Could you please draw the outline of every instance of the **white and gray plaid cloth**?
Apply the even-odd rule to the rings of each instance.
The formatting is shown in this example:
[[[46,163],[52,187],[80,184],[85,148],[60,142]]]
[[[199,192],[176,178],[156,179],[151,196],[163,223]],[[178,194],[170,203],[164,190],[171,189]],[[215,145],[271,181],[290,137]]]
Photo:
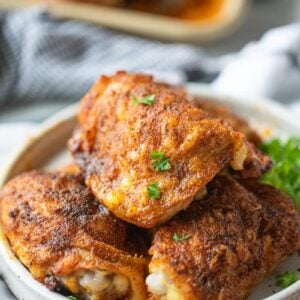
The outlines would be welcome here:
[[[55,20],[46,14],[42,8],[34,8],[22,12],[0,13],[0,83],[0,104],[12,104],[18,101],[45,101],[45,99],[54,101],[76,101],[90,86],[96,80],[100,73],[111,73],[117,70],[140,71],[159,73],[161,77],[167,77],[174,81],[181,81],[190,76],[202,76],[202,72],[208,60],[203,60],[204,54],[199,48],[183,45],[166,44],[159,42],[132,36],[79,22],[69,20],[61,21]]]
[[[222,91],[227,92],[253,94],[275,98],[283,101],[300,97],[300,72],[299,68],[300,52],[300,23],[273,30],[268,33],[258,42],[249,44],[239,53],[216,58],[209,55],[199,47],[182,44],[169,44],[133,36],[80,22],[71,20],[56,20],[46,14],[41,6],[17,12],[0,12],[0,106],[32,101],[77,101],[88,89],[101,73],[109,74],[119,70],[150,72],[159,77],[172,82],[194,81],[211,82],[221,71],[221,75],[215,83],[215,87]]]
[[[239,53],[216,58],[210,56],[198,47],[181,44],[168,44],[132,36],[79,22],[68,20],[56,20],[46,14],[42,7],[16,12],[0,12],[0,112],[5,107],[23,103],[44,101],[75,102],[82,96],[101,73],[111,73],[121,69],[131,71],[154,73],[158,78],[177,83],[187,81],[212,82],[212,88],[222,93],[240,95],[269,97],[292,105],[292,112],[298,111],[300,116],[300,80],[300,23],[272,30],[259,41],[250,43]],[[0,168],[7,160],[8,155],[27,135],[37,128],[36,124],[0,124]],[[14,298],[9,292],[0,277],[0,300],[10,300]]]

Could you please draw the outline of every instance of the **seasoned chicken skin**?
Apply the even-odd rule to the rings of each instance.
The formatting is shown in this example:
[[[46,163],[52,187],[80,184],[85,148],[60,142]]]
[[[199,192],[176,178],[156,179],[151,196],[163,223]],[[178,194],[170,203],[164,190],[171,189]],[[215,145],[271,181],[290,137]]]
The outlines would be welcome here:
[[[147,278],[148,289],[154,294],[154,299],[174,300],[223,299],[244,299],[257,284],[281,261],[300,248],[300,216],[291,199],[272,187],[263,185],[254,179],[242,181],[243,185],[226,175],[219,175],[207,186],[208,193],[204,201],[194,201],[187,210],[178,214],[173,220],[161,226],[155,234],[154,241],[149,253],[153,256],[149,268],[151,274]]]
[[[270,168],[272,164],[270,158],[262,152],[256,147],[260,145],[262,141],[258,133],[249,126],[248,122],[235,114],[231,112],[229,108],[225,106],[212,101],[205,100],[198,97],[194,97],[193,104],[207,112],[212,116],[223,120],[230,124],[234,130],[240,132],[244,134],[247,140],[248,155],[246,160],[244,163],[244,169],[238,172],[238,176],[245,178],[258,178],[266,171]]]
[[[221,169],[230,164],[233,168],[238,170],[243,169],[243,164],[248,154],[249,147],[242,133],[235,132],[226,122],[212,117],[207,113],[190,103],[191,98],[183,89],[172,87],[166,84],[154,82],[151,76],[119,72],[110,77],[102,76],[92,89],[84,98],[80,106],[78,117],[80,126],[69,143],[69,147],[73,156],[85,175],[86,183],[98,199],[104,205],[118,217],[141,227],[150,228],[169,219],[179,211],[187,207],[193,199]],[[152,153],[158,153],[167,161],[168,167],[162,170],[154,169]],[[153,199],[149,196],[148,187],[154,184],[158,186],[160,196]],[[139,103],[141,100],[149,103]]]
[[[214,117],[224,120],[230,124],[235,131],[238,131],[243,133],[248,141],[252,143],[256,146],[259,146],[262,141],[260,137],[256,131],[249,126],[248,122],[239,116],[233,113],[228,107],[209,100],[202,99],[196,96],[193,102],[197,107],[202,109],[210,114]]]
[[[124,0],[49,0],[47,1],[70,2],[88,3],[103,5],[114,6],[123,6],[124,4]]]
[[[44,284],[49,288],[61,292],[65,290],[74,294],[81,299],[96,300],[131,299],[145,299],[146,295],[144,282],[147,269],[147,259],[142,255],[146,246],[142,240],[140,230],[119,220],[111,214],[99,203],[85,186],[80,176],[59,172],[47,173],[40,171],[34,171],[19,176],[7,183],[0,194],[1,214],[1,221],[4,232],[8,238],[13,251],[24,265],[28,268],[34,278]]]

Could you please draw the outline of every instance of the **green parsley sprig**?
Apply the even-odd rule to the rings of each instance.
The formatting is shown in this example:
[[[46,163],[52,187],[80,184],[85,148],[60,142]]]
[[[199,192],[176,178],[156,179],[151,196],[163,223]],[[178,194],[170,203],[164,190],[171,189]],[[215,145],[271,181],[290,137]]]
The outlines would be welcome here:
[[[76,300],[78,299],[74,296],[68,296],[67,298],[70,300]]]
[[[282,274],[276,276],[276,284],[277,286],[282,288],[286,288],[299,280],[300,280],[300,275],[293,272],[286,272]]]
[[[170,169],[171,167],[171,165],[168,158],[166,157],[164,153],[157,151],[153,151],[150,153],[151,161],[151,167],[158,172],[162,172]]]
[[[153,95],[150,95],[142,97],[139,98],[134,95],[131,95],[131,100],[132,98],[131,104],[134,106],[139,105],[137,104],[152,105],[154,103],[155,99],[155,95],[151,94]]]
[[[278,139],[274,139],[261,145],[261,150],[266,153],[270,156],[274,163],[273,168],[262,176],[261,180],[263,183],[271,185],[281,190],[291,197],[294,201],[300,210],[300,138],[293,137],[295,138],[290,138],[287,142],[283,142]]]
[[[160,197],[160,190],[158,184],[158,182],[153,182],[155,183],[150,184],[147,188],[148,195],[150,199],[159,199]]]
[[[176,233],[175,232],[172,238],[174,241],[179,242],[189,239],[191,236],[191,234],[185,234],[181,235],[181,236]]]

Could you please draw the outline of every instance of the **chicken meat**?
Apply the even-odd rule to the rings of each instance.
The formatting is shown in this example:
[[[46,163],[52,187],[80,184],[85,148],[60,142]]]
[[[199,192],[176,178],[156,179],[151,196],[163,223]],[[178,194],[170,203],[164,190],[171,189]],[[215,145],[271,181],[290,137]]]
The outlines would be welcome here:
[[[86,178],[86,183],[101,203],[121,219],[145,228],[151,228],[166,221],[190,204],[195,197],[201,195],[206,184],[211,181],[220,170],[229,165],[236,170],[242,170],[245,162],[255,168],[256,173],[251,172],[256,176],[269,165],[269,159],[259,161],[256,154],[240,132],[234,131],[230,125],[222,120],[214,117],[192,104],[192,98],[184,89],[153,81],[152,76],[119,72],[110,77],[102,76],[81,102],[78,118],[80,124],[69,143],[69,149]]]
[[[84,182],[80,175],[74,175],[70,173],[56,172],[47,173],[42,171],[34,171],[18,176],[7,183],[0,194],[0,216],[3,229],[11,245],[12,250],[20,260],[29,270],[34,278],[44,284],[52,290],[65,293],[71,293],[80,299],[95,300],[146,299],[145,279],[148,263],[146,254],[147,248],[143,232],[132,225],[125,223],[114,216],[96,200],[89,190],[84,186]]]
[[[161,226],[155,234],[153,243],[149,253],[153,256],[149,266],[150,274],[146,280],[149,290],[153,295],[153,299],[170,300],[225,299],[244,299],[259,282],[274,269],[276,265],[294,252],[300,249],[300,215],[292,200],[271,186],[266,186],[253,179],[243,180],[239,183],[227,175],[218,175],[207,187],[208,193],[204,201],[194,201],[187,210],[178,214],[173,220]]]

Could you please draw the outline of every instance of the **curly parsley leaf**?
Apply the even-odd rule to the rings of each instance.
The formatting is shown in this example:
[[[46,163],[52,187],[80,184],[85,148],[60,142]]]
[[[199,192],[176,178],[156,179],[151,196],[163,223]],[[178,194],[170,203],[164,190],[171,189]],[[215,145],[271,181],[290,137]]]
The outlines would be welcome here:
[[[74,296],[68,296],[67,298],[70,300],[76,300],[78,299]]]
[[[150,184],[147,188],[148,195],[150,199],[159,199],[160,197],[160,190],[158,184],[158,182],[153,182],[155,183]]]
[[[164,153],[157,151],[153,151],[150,153],[151,161],[151,167],[158,172],[162,172],[170,169],[171,167],[171,165],[168,158],[166,157]]]
[[[185,234],[181,235],[181,236],[175,233],[174,234],[172,238],[174,241],[179,242],[189,239],[191,236],[190,234]]]
[[[282,274],[276,276],[276,284],[277,286],[282,288],[286,288],[299,280],[300,280],[300,275],[297,274],[293,272],[286,272]]]
[[[270,156],[274,163],[273,168],[262,176],[261,180],[263,183],[271,185],[281,190],[291,197],[294,201],[300,210],[300,138],[291,138],[286,142],[282,142],[278,139],[272,140],[261,145],[261,150],[266,153]]]
[[[139,98],[133,95],[131,97],[132,101],[131,104],[135,106],[135,105],[142,104],[147,105],[151,105],[153,104],[155,99],[155,95],[151,94],[153,95],[150,95],[142,97]]]

